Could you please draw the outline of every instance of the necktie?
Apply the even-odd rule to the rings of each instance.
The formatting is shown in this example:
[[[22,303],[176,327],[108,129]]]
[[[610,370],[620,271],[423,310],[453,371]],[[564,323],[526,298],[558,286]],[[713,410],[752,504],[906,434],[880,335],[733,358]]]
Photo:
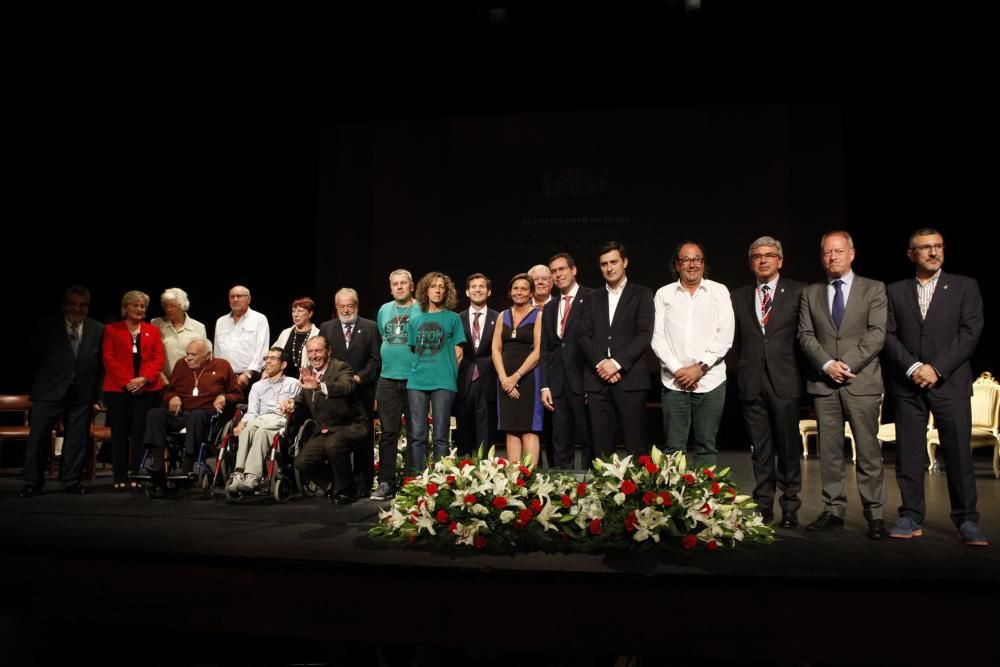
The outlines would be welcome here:
[[[842,286],[844,282],[838,279],[833,281],[835,292],[832,307],[832,319],[838,331],[842,323],[845,310],[845,304]]]
[[[572,303],[572,296],[567,295],[563,297],[565,302],[563,315],[560,321],[559,330],[559,337],[563,338],[565,333],[565,329]]]
[[[353,324],[346,324],[344,332],[345,342],[345,346],[349,348],[352,336]]]
[[[69,339],[74,356],[77,356],[80,342],[79,325],[75,323],[71,325],[69,336]]]
[[[474,316],[472,330],[473,336],[474,348],[477,353],[479,348],[481,331],[479,320],[482,313],[477,312],[473,314]],[[478,364],[474,362],[473,366],[472,379],[473,383],[479,379],[479,373]]]
[[[770,294],[770,287],[764,284],[761,288],[762,293],[761,314],[761,320],[763,328],[767,326],[769,319],[772,302]]]

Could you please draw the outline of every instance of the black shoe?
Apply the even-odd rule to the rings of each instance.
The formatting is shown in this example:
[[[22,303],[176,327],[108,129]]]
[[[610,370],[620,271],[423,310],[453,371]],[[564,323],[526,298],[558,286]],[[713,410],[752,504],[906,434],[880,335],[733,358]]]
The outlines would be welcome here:
[[[812,523],[807,526],[807,531],[820,532],[826,532],[836,528],[842,528],[844,525],[844,520],[830,513],[825,511]]]
[[[32,497],[39,494],[41,490],[42,486],[33,484],[27,484],[23,487],[22,487],[18,493],[18,498],[27,498]]]
[[[764,524],[768,525],[772,524],[774,520],[774,516],[773,512],[763,511],[760,513]]]
[[[85,495],[89,493],[88,488],[79,483],[75,483],[66,487],[62,490],[66,493],[74,495]]]
[[[869,522],[869,525],[867,533],[867,537],[874,540],[884,540],[888,535],[883,519],[876,519]]]
[[[333,483],[325,491],[324,495],[327,500],[333,500],[335,495]]]
[[[782,519],[779,525],[782,528],[787,529],[791,529],[795,528],[799,526],[799,521],[796,514],[783,514]]]
[[[353,503],[355,500],[354,496],[346,494],[338,493],[334,493],[331,498],[333,505],[347,505]]]
[[[358,486],[359,490],[357,496],[359,498],[369,498],[371,495],[371,489],[372,485],[370,482],[366,484],[364,483]]]
[[[389,483],[383,482],[380,483],[378,489],[369,497],[373,501],[379,501],[392,499],[395,494],[393,487]]]

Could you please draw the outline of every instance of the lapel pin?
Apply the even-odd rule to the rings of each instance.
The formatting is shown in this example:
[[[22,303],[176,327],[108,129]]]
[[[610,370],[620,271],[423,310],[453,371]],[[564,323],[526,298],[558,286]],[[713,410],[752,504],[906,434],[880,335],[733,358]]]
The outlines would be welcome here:
[[[943,287],[943,289],[947,290],[948,288],[948,284],[945,284]]]

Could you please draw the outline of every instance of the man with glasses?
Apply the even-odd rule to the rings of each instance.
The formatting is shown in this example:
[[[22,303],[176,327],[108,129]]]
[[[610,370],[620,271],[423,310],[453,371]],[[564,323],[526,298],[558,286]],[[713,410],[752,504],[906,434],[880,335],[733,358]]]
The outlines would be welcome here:
[[[883,283],[856,275],[852,271],[855,249],[849,232],[839,230],[826,233],[821,239],[821,260],[828,279],[804,288],[800,302],[798,339],[807,361],[808,373],[806,389],[812,395],[817,418],[821,480],[824,511],[806,530],[824,532],[843,527],[847,504],[845,490],[844,421],[850,423],[857,454],[856,467],[857,485],[868,524],[867,536],[876,541],[887,537],[883,517],[886,494],[880,448],[877,437],[883,383],[879,357],[885,338],[887,311],[886,289]]]
[[[797,339],[798,309],[803,283],[787,279],[779,273],[783,263],[782,243],[768,235],[754,240],[749,249],[749,267],[755,278],[754,284],[740,287],[733,291],[731,297],[735,320],[734,350],[737,361],[738,392],[747,436],[750,442],[755,482],[753,497],[765,522],[772,523],[775,493],[779,486],[782,492],[779,502],[782,511],[781,528],[793,528],[799,525],[797,514],[800,505],[801,474],[798,426],[802,386]]]
[[[625,443],[629,453],[637,457],[649,451],[645,410],[646,398],[650,382],[644,356],[650,344],[654,316],[651,290],[627,279],[628,256],[623,245],[613,240],[601,248],[598,255],[601,272],[606,282],[604,289],[595,290],[593,297],[582,304],[583,309],[576,333],[577,341],[584,359],[584,388],[589,398],[589,412],[595,456],[608,455],[614,452],[616,417],[620,419]]]
[[[270,339],[268,321],[264,315],[250,308],[251,296],[247,287],[237,284],[229,292],[230,312],[218,318],[215,325],[214,344],[216,357],[228,361],[236,374],[240,387],[246,396],[250,386],[260,377],[263,358],[268,349]]]
[[[891,538],[908,539],[921,536],[925,512],[924,489],[924,456],[928,412],[933,413],[936,427],[941,437],[941,450],[945,460],[952,520],[959,531],[961,541],[970,546],[987,546],[988,542],[978,527],[977,492],[970,447],[971,429],[971,409],[969,394],[972,377],[970,359],[977,346],[984,325],[983,302],[977,282],[973,278],[942,272],[945,249],[943,237],[936,229],[922,228],[911,234],[907,255],[916,267],[916,276],[888,285],[888,319],[884,355],[889,367],[887,375],[896,421],[897,448],[896,471],[902,500],[898,522],[889,532]]]
[[[732,345],[734,333],[734,313],[728,289],[720,283],[705,278],[705,254],[702,246],[691,241],[678,245],[672,271],[679,279],[659,289],[654,298],[655,318],[652,347],[661,364],[662,404],[665,443],[668,452],[687,451],[689,439],[694,439],[694,465],[699,469],[716,465],[717,456],[716,437],[725,402],[726,386],[726,371],[724,357]]]
[[[238,437],[238,448],[234,470],[227,485],[227,491],[239,491],[252,492],[259,488],[274,437],[287,425],[287,417],[280,407],[285,400],[294,400],[300,389],[298,381],[283,374],[287,364],[283,359],[283,348],[275,346],[270,348],[263,360],[265,377],[251,387],[247,410],[232,432]]]

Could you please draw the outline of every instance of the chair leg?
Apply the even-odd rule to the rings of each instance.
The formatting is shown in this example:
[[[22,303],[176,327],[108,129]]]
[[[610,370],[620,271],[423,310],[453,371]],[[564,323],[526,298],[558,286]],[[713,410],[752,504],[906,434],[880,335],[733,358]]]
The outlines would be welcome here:
[[[808,434],[801,432],[803,453],[802,458],[804,459],[808,459]]]
[[[999,440],[994,448],[993,465],[994,472],[996,478],[1000,479],[1000,442]]]
[[[927,444],[928,461],[929,460],[928,470],[931,474],[935,473],[936,453],[937,444],[929,441]]]

